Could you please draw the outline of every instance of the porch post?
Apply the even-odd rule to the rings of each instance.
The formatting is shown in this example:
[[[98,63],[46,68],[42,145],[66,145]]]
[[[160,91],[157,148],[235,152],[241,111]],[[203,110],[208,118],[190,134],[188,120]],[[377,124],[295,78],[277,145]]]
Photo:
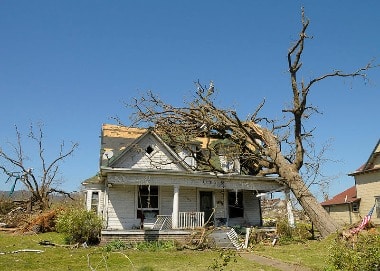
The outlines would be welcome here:
[[[295,225],[294,217],[292,209],[292,206],[290,198],[290,191],[289,189],[285,189],[285,198],[287,206],[287,209],[288,223],[290,227],[294,227]]]
[[[178,228],[179,216],[179,186],[177,185],[174,186],[173,204],[172,222],[172,227],[173,229],[177,229]]]

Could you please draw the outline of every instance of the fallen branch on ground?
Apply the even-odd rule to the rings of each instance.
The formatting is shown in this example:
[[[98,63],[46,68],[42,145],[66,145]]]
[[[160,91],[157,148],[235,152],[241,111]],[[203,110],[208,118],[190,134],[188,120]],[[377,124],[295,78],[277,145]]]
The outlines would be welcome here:
[[[43,240],[38,243],[40,245],[47,246],[51,246],[64,247],[72,249],[77,248],[79,247],[79,243],[78,243],[71,245],[64,245],[53,243],[52,242],[47,240]]]
[[[28,252],[41,253],[45,252],[43,250],[29,249],[19,249],[21,250],[17,250],[9,252],[0,252],[0,255],[9,254],[13,254],[23,252]]]

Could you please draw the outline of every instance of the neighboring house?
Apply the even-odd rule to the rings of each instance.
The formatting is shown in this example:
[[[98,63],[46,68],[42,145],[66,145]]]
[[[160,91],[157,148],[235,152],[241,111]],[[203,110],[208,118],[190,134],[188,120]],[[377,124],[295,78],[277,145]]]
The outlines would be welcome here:
[[[360,198],[357,197],[356,187],[353,186],[330,199],[326,201],[321,203],[323,207],[327,210],[331,217],[340,225],[351,224],[359,220],[360,219],[359,214],[359,208]]]
[[[134,239],[180,238],[190,233],[188,229],[204,226],[206,222],[218,226],[262,226],[260,199],[257,195],[268,192],[281,190],[282,186],[277,177],[262,177],[239,174],[239,163],[227,162],[220,156],[221,168],[226,170],[226,174],[216,174],[212,172],[198,171],[195,159],[181,149],[169,147],[159,135],[150,129],[144,129],[105,124],[102,128],[101,135],[101,146],[100,169],[99,177],[89,179],[83,183],[86,194],[86,205],[88,210],[92,209],[101,215],[104,220],[104,229],[102,233],[102,239],[110,240],[116,238],[125,240]],[[191,142],[194,148],[202,148],[202,138],[197,142]]]
[[[375,209],[371,219],[372,222],[376,224],[380,224],[380,140],[379,140],[366,163],[357,170],[349,175],[354,177],[355,181],[355,185],[357,190],[357,196],[362,199],[360,201],[359,212],[360,216],[363,217],[368,214],[369,210],[375,205]]]
[[[322,203],[325,208],[336,221],[341,224],[351,224],[360,221],[371,209],[375,205],[374,211],[372,215],[371,221],[376,224],[380,224],[380,140],[379,140],[366,163],[354,172],[349,174],[349,176],[353,176],[355,180],[355,186],[350,188],[349,189]]]

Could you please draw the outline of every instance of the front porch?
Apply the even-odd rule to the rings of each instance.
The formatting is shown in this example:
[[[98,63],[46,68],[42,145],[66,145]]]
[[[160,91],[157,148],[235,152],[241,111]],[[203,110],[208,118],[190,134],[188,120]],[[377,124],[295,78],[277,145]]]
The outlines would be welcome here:
[[[180,229],[184,230],[185,229],[193,229],[200,228],[204,227],[205,223],[204,218],[204,212],[178,212],[178,219],[177,221],[173,221],[173,216],[171,215],[157,215],[156,222],[152,225],[152,229],[157,230],[161,230]],[[144,227],[145,229],[145,224]]]

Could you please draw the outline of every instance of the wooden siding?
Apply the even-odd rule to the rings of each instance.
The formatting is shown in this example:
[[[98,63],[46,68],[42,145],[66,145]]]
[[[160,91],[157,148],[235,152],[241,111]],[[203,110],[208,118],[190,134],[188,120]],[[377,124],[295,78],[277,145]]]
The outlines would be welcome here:
[[[375,172],[356,175],[355,178],[357,190],[357,197],[361,199],[359,210],[360,217],[363,217],[368,214],[369,210],[372,208],[375,203],[375,197],[380,197],[380,172],[379,171]],[[372,221],[376,224],[380,224],[380,219],[377,215],[376,210],[375,210],[372,216]],[[361,218],[357,219],[360,220]]]
[[[261,216],[260,203],[260,199],[252,192],[254,191],[243,191],[243,198],[244,216],[245,220],[249,225],[254,226],[260,226],[261,224]]]
[[[145,137],[135,145],[126,153],[122,154],[125,155],[113,166],[121,168],[146,169],[152,169],[175,170],[180,170],[180,167],[170,159],[171,155],[152,135]],[[153,149],[151,153],[145,152],[150,145]]]
[[[109,189],[108,203],[107,216],[107,229],[129,229],[136,228],[140,227],[140,220],[136,218],[136,214],[135,193],[136,189],[135,186],[124,186],[120,187],[113,187]]]
[[[254,195],[253,191],[243,191],[243,199],[244,217],[230,218],[228,220],[228,226],[242,225],[247,226],[260,226],[261,224],[261,217],[260,202],[259,198]]]
[[[180,187],[179,194],[179,211],[182,212],[192,212],[197,211],[199,210],[197,200],[197,189],[192,187]]]
[[[218,219],[226,219],[227,222],[227,215],[228,215],[226,210],[228,203],[228,202],[225,195],[226,195],[227,191],[223,190],[217,190],[214,192],[215,204],[215,218],[218,222]]]

